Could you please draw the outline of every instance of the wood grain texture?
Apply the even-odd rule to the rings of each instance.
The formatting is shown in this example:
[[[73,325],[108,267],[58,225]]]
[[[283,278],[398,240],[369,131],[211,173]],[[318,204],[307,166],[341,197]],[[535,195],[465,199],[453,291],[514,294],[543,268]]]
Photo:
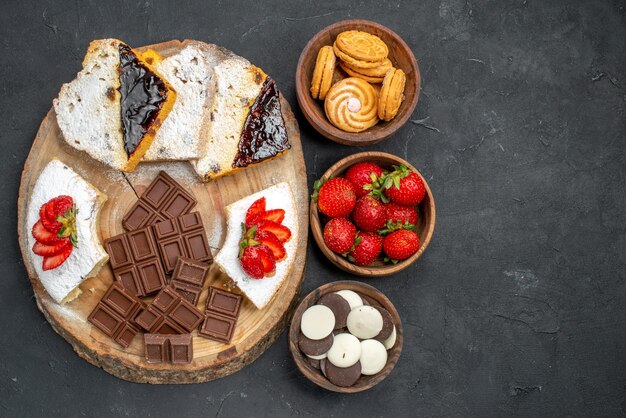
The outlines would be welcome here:
[[[370,389],[382,381],[391,373],[399,359],[402,350],[404,335],[400,316],[391,301],[381,292],[372,286],[356,281],[336,281],[319,287],[307,295],[300,303],[294,312],[293,318],[289,330],[289,345],[291,353],[298,368],[306,377],[314,383],[328,390],[343,393],[356,393]],[[302,315],[306,309],[315,304],[323,295],[344,289],[351,290],[357,292],[372,306],[381,306],[389,312],[396,328],[396,343],[388,352],[388,357],[386,365],[379,373],[369,376],[362,375],[352,387],[342,387],[334,385],[318,370],[311,366],[305,355],[299,350],[298,340]]]
[[[321,134],[327,138],[344,145],[361,146],[375,144],[391,136],[408,121],[419,99],[421,80],[420,71],[414,55],[409,46],[392,30],[380,24],[365,20],[344,20],[331,25],[321,30],[307,43],[300,56],[296,70],[295,83],[298,103],[304,115],[310,124]],[[335,127],[328,121],[324,109],[324,102],[311,97],[310,91],[312,76],[318,52],[322,46],[333,44],[338,34],[347,30],[359,30],[370,33],[379,37],[386,43],[389,49],[389,58],[395,67],[403,70],[406,74],[405,97],[394,119],[388,122],[381,121],[376,125],[360,133],[352,133],[343,131]],[[348,76],[337,65],[333,82]],[[380,85],[376,83],[375,88],[379,89]]]
[[[306,216],[308,197],[305,166],[297,123],[288,104],[281,96],[282,110],[292,148],[288,153],[271,161],[262,163],[211,183],[201,183],[188,162],[143,163],[132,173],[125,174],[104,165],[65,144],[52,108],[43,121],[23,169],[18,200],[18,227],[19,243],[38,306],[57,333],[70,343],[78,355],[95,365],[120,378],[134,382],[161,383],[192,383],[208,381],[231,374],[253,361],[268,348],[285,329],[303,278],[308,228]],[[194,194],[198,201],[196,208],[202,215],[211,249],[216,254],[225,238],[226,224],[223,207],[239,199],[282,181],[289,182],[296,199],[299,221],[298,252],[289,276],[268,306],[262,310],[256,309],[252,303],[244,299],[232,343],[224,344],[193,335],[194,360],[190,365],[148,364],[144,358],[142,337],[138,336],[127,349],[123,349],[103,333],[86,322],[86,318],[112,282],[112,273],[108,263],[97,276],[81,283],[82,296],[65,305],[58,305],[46,293],[36,275],[27,238],[32,226],[25,224],[28,201],[41,169],[53,158],[59,158],[108,196],[100,217],[99,232],[102,240],[122,232],[121,219],[160,170],[164,170]],[[198,305],[203,311],[209,285],[222,286],[230,280],[214,264],[210,270]],[[171,41],[166,43],[150,46],[166,56],[177,52],[184,43]]]
[[[339,161],[329,168],[321,178],[323,182],[332,177],[342,176],[349,167],[360,162],[373,162],[387,170],[391,170],[393,165],[403,164],[416,173],[421,177],[426,189],[426,195],[417,208],[419,218],[415,230],[419,237],[421,245],[417,252],[407,259],[395,264],[384,263],[380,258],[369,266],[358,266],[350,262],[345,258],[329,249],[324,242],[323,235],[324,224],[328,220],[326,216],[320,213],[316,202],[310,201],[310,221],[313,237],[324,254],[331,262],[346,272],[365,277],[377,277],[388,276],[404,270],[422,256],[431,241],[434,231],[436,220],[436,213],[434,197],[426,180],[416,168],[406,161],[394,155],[381,152],[363,152],[351,155]]]

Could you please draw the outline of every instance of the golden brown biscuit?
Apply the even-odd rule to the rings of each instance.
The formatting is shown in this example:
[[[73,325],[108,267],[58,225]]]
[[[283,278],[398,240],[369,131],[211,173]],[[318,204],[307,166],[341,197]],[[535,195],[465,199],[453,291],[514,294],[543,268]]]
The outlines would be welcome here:
[[[319,51],[317,57],[312,79],[310,91],[313,98],[316,99],[324,99],[332,84],[333,75],[336,63],[336,58],[333,51],[333,48],[329,46],[324,46]]]
[[[333,49],[337,57],[349,65],[353,68],[375,68],[383,64],[383,60],[379,61],[374,61],[374,62],[358,60],[346,54],[338,49],[335,42]]]
[[[358,73],[370,77],[379,78],[383,79],[388,70],[392,68],[393,66],[392,62],[387,58],[382,63],[382,64],[377,67],[371,68],[362,68],[352,67],[347,63],[344,62],[344,65],[348,67],[354,71]]]
[[[406,81],[406,74],[400,69],[392,68],[387,73],[384,78],[379,96],[378,107],[377,113],[379,118],[385,121],[389,121],[395,117],[404,98],[403,94]]]
[[[375,89],[368,83],[362,79],[354,77],[350,77],[344,79],[332,86],[326,97],[324,106],[326,114],[330,122],[338,128],[347,132],[361,132],[378,123],[377,110],[378,97]]]
[[[349,76],[356,77],[360,78],[368,82],[373,84],[377,84],[382,83],[384,77],[371,77],[360,73],[354,70],[341,61],[339,64],[340,66]]]
[[[338,49],[357,60],[363,61],[378,62],[383,61],[387,56],[389,51],[387,46],[379,37],[366,32],[354,30],[341,32],[337,37],[335,43]]]

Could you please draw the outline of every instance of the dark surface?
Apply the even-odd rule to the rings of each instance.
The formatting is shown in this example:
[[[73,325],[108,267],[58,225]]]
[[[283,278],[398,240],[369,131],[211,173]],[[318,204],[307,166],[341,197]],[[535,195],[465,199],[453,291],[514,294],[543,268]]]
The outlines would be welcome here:
[[[134,3],[90,1],[4,1],[0,15],[0,72],[2,76],[0,110],[2,216],[0,311],[4,324],[0,346],[0,415],[7,416],[275,416],[292,415],[381,416],[618,416],[626,414],[626,118],[626,22],[625,1],[502,1],[450,0],[410,2],[363,1],[353,4],[281,1],[274,4],[191,1],[165,3],[149,1]],[[390,296],[402,316],[406,335],[402,358],[388,379],[367,393],[345,396],[321,390],[301,377],[289,355],[285,333],[259,360],[233,376],[209,383],[190,386],[148,386],[123,382],[80,359],[63,339],[55,334],[35,305],[17,244],[15,213],[19,176],[33,138],[61,84],[74,78],[90,39],[114,36],[136,46],[185,37],[218,43],[250,59],[272,75],[293,107],[300,121],[310,183],[341,157],[362,150],[340,146],[315,134],[298,111],[294,91],[294,70],[302,47],[320,28],[344,18],[370,18],[395,29],[414,50],[423,74],[423,93],[412,119],[429,118],[424,125],[409,124],[390,140],[366,150],[386,150],[407,159],[422,171],[434,192],[438,213],[434,240],[415,266],[393,277],[367,281]],[[304,293],[331,280],[353,278],[332,266],[310,240]]]

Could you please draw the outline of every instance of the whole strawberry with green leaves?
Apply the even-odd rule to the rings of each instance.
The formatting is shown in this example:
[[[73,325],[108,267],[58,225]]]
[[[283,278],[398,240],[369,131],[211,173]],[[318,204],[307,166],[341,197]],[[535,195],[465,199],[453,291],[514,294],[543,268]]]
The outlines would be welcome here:
[[[384,192],[384,196],[390,201],[401,205],[410,206],[418,205],[423,199],[426,193],[426,189],[423,181],[419,174],[410,170],[404,165],[394,166],[394,170],[385,175],[382,186]],[[383,201],[387,200],[383,196]]]
[[[314,184],[314,192],[312,196],[313,201],[317,202],[320,212],[332,218],[339,217],[347,217],[352,211],[356,203],[356,195],[353,184],[345,178],[335,177],[324,182],[317,180]]]

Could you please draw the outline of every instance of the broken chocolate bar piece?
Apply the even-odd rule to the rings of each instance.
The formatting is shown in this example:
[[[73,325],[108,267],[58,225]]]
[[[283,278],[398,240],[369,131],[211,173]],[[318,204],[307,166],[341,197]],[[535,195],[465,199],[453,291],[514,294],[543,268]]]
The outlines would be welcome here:
[[[145,308],[145,304],[134,295],[129,292],[119,282],[114,282],[101,299],[89,316],[88,321],[117,342],[124,347],[128,347],[137,333],[139,332],[136,320],[138,316],[142,314]]]
[[[156,242],[150,227],[121,234],[105,240],[104,245],[109,257],[115,280],[121,283],[125,289],[137,296],[142,297],[157,292],[167,285]]]
[[[170,346],[171,359],[172,363],[177,364],[187,364],[192,362],[193,356],[193,349],[192,338],[191,334],[183,334],[181,335],[175,335],[169,336]]]
[[[162,170],[140,197],[136,203],[123,218],[122,225],[127,231],[131,231],[188,213],[197,203],[196,199],[179,184]]]
[[[137,318],[137,324],[151,333],[156,334],[179,334],[188,333],[196,329],[202,321],[203,317],[202,313],[193,305],[186,300],[170,286],[169,286],[160,291],[153,301]]]
[[[179,257],[175,266],[170,283],[173,288],[185,299],[192,304],[196,306],[205,281],[206,274],[210,266],[209,264],[184,257]]]
[[[144,336],[145,358],[148,363],[160,363],[171,362],[175,364],[186,364],[191,363],[193,356],[193,346],[191,334],[172,335],[146,334]]]
[[[205,320],[201,328],[199,329],[198,334],[202,336],[219,342],[228,343],[231,341],[234,333],[234,329],[237,321],[236,318],[228,317],[214,312],[208,311],[206,313]]]
[[[230,317],[237,318],[241,307],[242,296],[229,292],[220,289],[215,287],[209,287],[209,295],[207,299],[207,305],[206,307],[207,311],[214,311]]]
[[[155,334],[144,334],[144,338],[145,356],[148,363],[163,363],[168,361],[170,357],[169,354],[169,341],[168,336]]]

